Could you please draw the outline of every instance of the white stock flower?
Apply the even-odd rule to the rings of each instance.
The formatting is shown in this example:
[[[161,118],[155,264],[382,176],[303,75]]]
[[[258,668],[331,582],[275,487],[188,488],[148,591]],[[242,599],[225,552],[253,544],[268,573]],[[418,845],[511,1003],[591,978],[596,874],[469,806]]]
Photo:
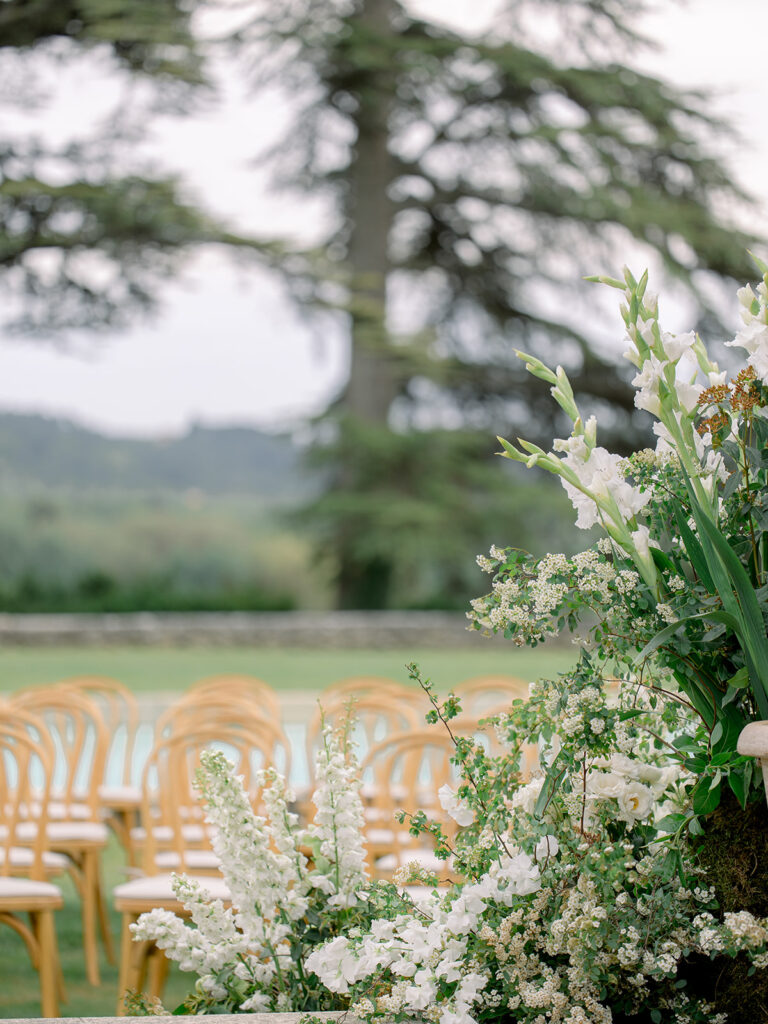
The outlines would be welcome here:
[[[318,842],[320,853],[329,866],[322,875],[316,871],[309,877],[310,884],[330,894],[329,901],[330,906],[351,907],[358,901],[357,893],[365,884],[367,878],[363,837],[364,813],[360,792],[360,780],[356,762],[351,755],[345,756],[338,739],[330,729],[326,729],[323,738],[324,742],[317,754],[315,767],[316,787],[313,797],[316,809],[312,825],[307,829],[306,836]]]
[[[441,806],[452,819],[460,826],[465,827],[474,823],[475,819],[474,811],[467,804],[463,799],[460,799],[450,785],[446,783],[438,791],[438,796]]]

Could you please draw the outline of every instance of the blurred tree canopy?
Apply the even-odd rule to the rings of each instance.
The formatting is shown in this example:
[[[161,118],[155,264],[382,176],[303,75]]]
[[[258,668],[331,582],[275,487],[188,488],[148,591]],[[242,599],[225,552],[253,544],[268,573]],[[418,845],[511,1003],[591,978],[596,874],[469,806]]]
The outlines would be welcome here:
[[[262,251],[308,310],[343,321],[350,338],[349,381],[317,428],[316,458],[324,467],[329,490],[305,513],[321,552],[334,562],[342,607],[457,600],[456,559],[482,545],[499,519],[500,486],[508,486],[490,440],[497,432],[547,440],[555,426],[547,388],[527,376],[513,352],[518,347],[566,367],[584,412],[599,412],[603,441],[629,450],[645,440],[645,419],[633,407],[625,372],[596,341],[585,313],[583,274],[612,270],[638,244],[697,300],[702,321],[717,322],[712,286],[718,275],[742,280],[751,273],[745,250],[756,244],[722,214],[745,198],[709,145],[719,127],[707,116],[704,96],[684,93],[632,67],[643,0],[508,0],[487,36],[463,34],[419,15],[396,0],[1,0],[0,45],[21,51],[54,45],[63,58],[88,46],[108,51],[115,64],[176,98],[205,86],[204,58],[226,37],[232,59],[261,87],[278,88],[288,97],[292,118],[270,158],[280,185],[329,200],[327,236],[309,249],[265,244]],[[104,136],[51,154],[38,140],[3,145],[0,156],[0,265],[28,297],[21,325],[34,328],[117,322],[153,299],[158,278],[173,272],[179,254],[205,241],[248,244],[214,223],[184,198],[178,181],[123,171],[121,139]],[[219,41],[201,42],[192,19],[202,11],[223,17]],[[523,543],[518,514],[498,543]],[[52,163],[68,168],[69,178],[46,174]]]
[[[702,318],[717,316],[710,295],[714,274],[743,280],[750,272],[746,249],[755,243],[718,212],[744,197],[707,145],[715,129],[700,95],[687,95],[623,62],[643,43],[634,29],[643,5],[633,0],[511,0],[487,37],[466,36],[415,15],[400,0],[295,0],[287,5],[254,0],[237,38],[246,49],[256,48],[261,83],[277,83],[291,95],[296,114],[274,156],[280,183],[331,197],[336,215],[322,248],[286,254],[280,266],[302,300],[319,309],[343,309],[351,341],[349,380],[327,417],[335,428],[321,433],[321,461],[334,467],[329,492],[310,508],[308,519],[337,560],[340,604],[353,607],[386,605],[401,567],[450,536],[468,546],[486,534],[499,470],[487,470],[488,438],[499,432],[549,439],[554,425],[548,389],[533,382],[513,353],[517,347],[567,368],[582,409],[599,413],[603,439],[628,451],[645,439],[647,426],[633,406],[626,374],[611,354],[601,353],[584,319],[582,274],[606,271],[640,242],[696,298]],[[440,516],[420,514],[440,465]],[[483,431],[486,441],[468,444],[466,429]],[[435,582],[436,593],[451,587],[448,576]],[[516,542],[514,529],[498,542]]]
[[[125,110],[117,110],[112,124],[103,126],[92,138],[81,137],[56,147],[33,135],[0,138],[0,267],[5,287],[22,301],[13,326],[21,330],[52,335],[66,328],[120,326],[140,309],[153,305],[161,279],[174,274],[184,253],[205,242],[241,246],[253,243],[228,231],[185,197],[181,182],[170,176],[157,176],[134,162],[133,151],[142,133],[141,116],[130,121]],[[27,109],[46,100],[35,95],[35,57],[44,54],[52,61],[66,63],[89,51],[106,59],[110,69],[141,83],[166,107],[189,105],[194,92],[206,88],[202,48],[191,31],[191,5],[181,0],[4,0],[0,4],[0,52],[6,59],[0,101]],[[21,69],[28,73],[20,88],[12,79]],[[18,63],[7,64],[12,54]]]

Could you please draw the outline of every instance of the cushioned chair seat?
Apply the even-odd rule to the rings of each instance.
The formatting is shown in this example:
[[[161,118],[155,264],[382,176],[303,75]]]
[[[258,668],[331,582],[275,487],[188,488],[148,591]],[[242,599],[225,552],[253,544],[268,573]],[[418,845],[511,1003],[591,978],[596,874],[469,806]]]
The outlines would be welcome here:
[[[47,832],[48,839],[52,846],[67,843],[88,843],[107,844],[109,833],[107,827],[100,822],[86,821],[54,821],[48,823]],[[31,821],[20,824],[17,830],[18,838],[23,841],[30,841],[34,839],[37,833],[37,825]]]
[[[37,899],[48,902],[53,906],[60,907],[63,902],[61,893],[58,887],[48,882],[1,876],[0,881],[0,903],[16,899],[26,902]]]
[[[122,904],[134,901],[157,901],[158,905],[176,902],[172,885],[173,877],[170,873],[136,879],[118,885],[113,891],[116,908],[120,909]],[[223,878],[214,876],[208,877],[198,877],[190,876],[215,898],[227,902],[232,899]]]
[[[101,785],[98,789],[98,796],[101,803],[111,806],[133,806],[138,807],[141,805],[142,795],[141,788],[137,786],[125,785]]]
[[[210,836],[213,830],[202,825],[196,824],[185,824],[181,829],[184,840],[189,843],[200,842],[205,838],[206,834]],[[173,830],[167,826],[156,826],[153,831],[154,838],[159,843],[172,841],[174,834]],[[133,842],[141,844],[146,841],[147,834],[145,827],[139,826],[131,829],[130,835]]]
[[[451,867],[451,860],[442,860],[436,857],[432,851],[418,848],[403,851],[400,857],[395,854],[388,854],[376,860],[376,869],[385,872],[392,872],[402,864],[406,864],[415,861],[422,869],[439,874],[443,873],[446,869]]]
[[[196,870],[207,871],[217,870],[220,866],[220,860],[214,852],[209,850],[189,850],[184,852],[184,870],[194,871]],[[179,870],[182,865],[178,854],[174,851],[161,851],[156,855],[155,860],[157,867],[164,871],[173,870]]]
[[[28,869],[34,864],[35,857],[33,849],[26,847],[10,847],[10,860],[11,868]],[[49,851],[44,851],[42,857],[44,867],[50,871],[66,871],[70,866],[70,860],[66,855]],[[6,849],[0,849],[0,865],[5,864]]]

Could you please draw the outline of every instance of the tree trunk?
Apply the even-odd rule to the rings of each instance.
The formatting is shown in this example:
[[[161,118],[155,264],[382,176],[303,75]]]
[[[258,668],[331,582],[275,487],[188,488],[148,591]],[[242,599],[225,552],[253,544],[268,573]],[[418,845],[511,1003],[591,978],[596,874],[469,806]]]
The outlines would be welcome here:
[[[344,415],[385,427],[392,404],[402,385],[387,328],[386,305],[387,278],[390,268],[388,249],[395,210],[389,193],[396,171],[389,152],[390,110],[395,78],[391,49],[386,43],[395,37],[392,19],[397,6],[390,0],[364,0],[355,24],[372,48],[381,40],[376,70],[369,71],[358,93],[359,106],[355,119],[357,137],[347,177],[349,191],[345,213],[349,227],[348,266],[350,277],[350,375],[340,404]],[[337,599],[340,608],[379,608],[387,606],[392,567],[380,555],[365,562],[356,552],[354,544],[345,544],[343,536],[338,543]],[[356,484],[348,468],[340,464],[336,485],[343,490],[354,490]],[[348,525],[353,533],[366,528],[364,522]]]

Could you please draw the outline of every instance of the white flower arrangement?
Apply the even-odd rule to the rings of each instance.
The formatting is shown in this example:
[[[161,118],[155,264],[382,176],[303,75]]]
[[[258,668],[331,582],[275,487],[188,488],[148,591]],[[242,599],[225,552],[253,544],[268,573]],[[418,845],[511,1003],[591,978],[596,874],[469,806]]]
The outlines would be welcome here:
[[[318,758],[315,823],[303,829],[289,810],[290,795],[275,772],[264,775],[266,817],[257,817],[223,757],[210,753],[203,760],[203,790],[234,909],[228,909],[182,878],[175,885],[193,924],[159,910],[140,919],[135,937],[152,939],[200,980],[185,1009],[197,1012],[347,1008],[368,1022],[419,1020],[441,1024],[615,1024],[638,1019],[656,1024],[724,1024],[716,987],[726,960],[740,958],[745,978],[768,967],[768,921],[741,909],[721,909],[697,859],[696,844],[727,786],[744,808],[760,793],[749,761],[734,750],[741,725],[768,710],[768,648],[764,615],[768,594],[768,398],[768,266],[761,286],[739,291],[745,327],[731,344],[747,349],[748,365],[729,383],[696,334],[671,335],[659,326],[657,300],[631,275],[605,282],[623,291],[629,359],[635,367],[636,406],[656,416],[657,448],[624,459],[598,446],[595,418],[582,419],[566,374],[524,355],[529,370],[551,383],[553,396],[573,422],[573,432],[547,452],[527,442],[502,442],[506,456],[557,473],[573,502],[579,527],[601,526],[606,534],[587,552],[539,558],[495,546],[477,564],[492,577],[490,593],[472,603],[473,626],[532,646],[565,630],[581,630],[579,664],[561,678],[531,683],[530,697],[491,722],[506,753],[495,758],[450,727],[461,706],[453,695],[442,703],[412,666],[432,705],[426,719],[449,729],[461,781],[437,794],[443,810],[459,828],[453,843],[423,811],[410,818],[411,831],[431,834],[439,857],[449,858],[456,881],[445,890],[418,868],[399,871],[396,884],[366,881],[362,806],[355,762],[330,733]],[[542,767],[524,778],[534,744]]]

